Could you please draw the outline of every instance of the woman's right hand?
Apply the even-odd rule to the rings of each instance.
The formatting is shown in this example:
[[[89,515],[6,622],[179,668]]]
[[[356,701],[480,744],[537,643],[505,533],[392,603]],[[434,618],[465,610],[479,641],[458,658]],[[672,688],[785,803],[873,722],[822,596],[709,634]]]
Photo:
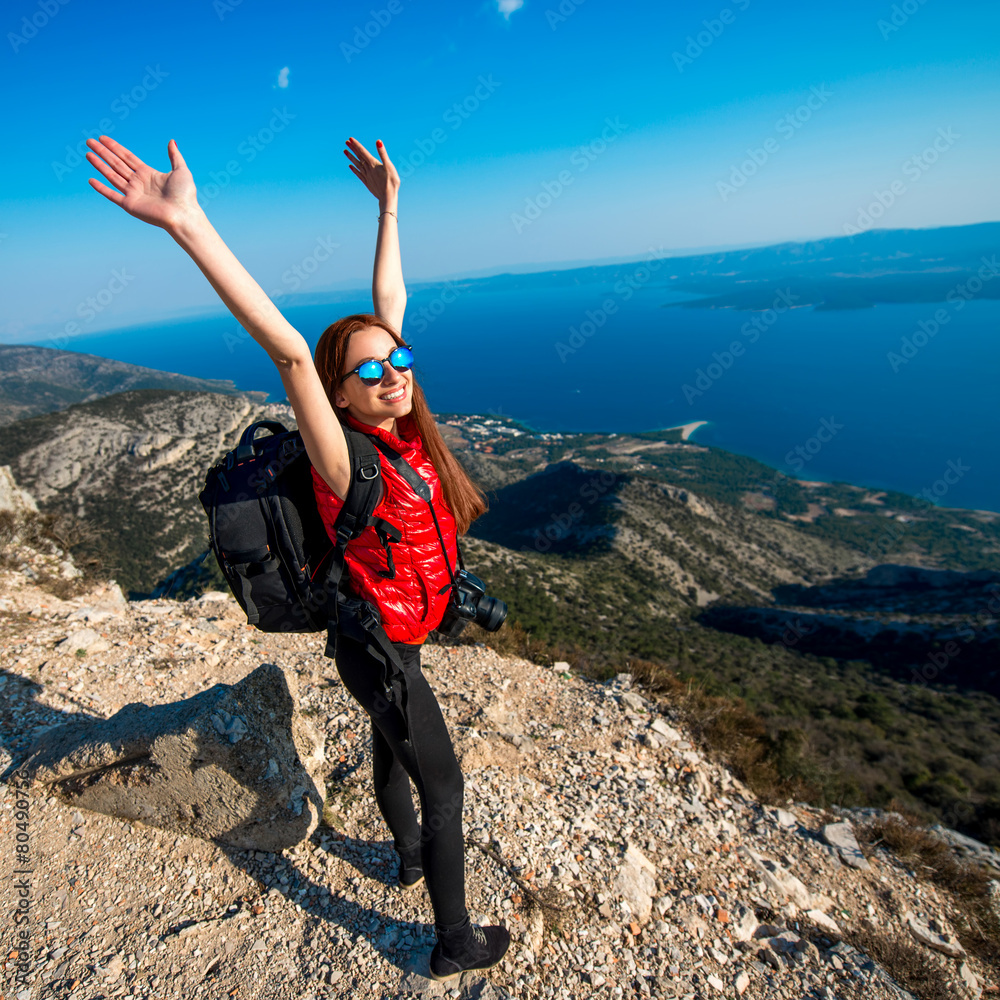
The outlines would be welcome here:
[[[344,151],[352,171],[378,200],[381,209],[395,209],[400,185],[400,178],[381,140],[377,141],[378,161],[357,139],[349,138],[346,143],[347,147]]]
[[[92,178],[88,181],[94,189],[135,217],[145,222],[169,230],[198,208],[196,189],[193,178],[174,140],[168,142],[168,155],[173,169],[168,173],[162,173],[151,168],[124,146],[107,136],[101,136],[99,141],[92,138],[86,141],[91,150],[86,154],[88,162],[113,185],[113,189]]]

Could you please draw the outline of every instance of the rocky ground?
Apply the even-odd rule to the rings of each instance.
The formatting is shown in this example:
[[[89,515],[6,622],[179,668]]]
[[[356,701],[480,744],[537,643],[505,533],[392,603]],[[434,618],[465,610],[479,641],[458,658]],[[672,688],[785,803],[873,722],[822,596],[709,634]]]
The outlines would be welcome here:
[[[425,887],[400,891],[391,840],[371,793],[369,723],[342,686],[319,635],[271,636],[250,628],[232,598],[212,594],[194,602],[126,602],[113,584],[59,599],[39,582],[75,574],[62,553],[8,545],[0,577],[0,643],[5,652],[0,682],[0,762],[17,761],[45,728],[87,715],[106,719],[128,703],[164,704],[192,697],[215,684],[234,684],[264,662],[276,664],[296,680],[300,710],[325,739],[325,818],[308,839],[281,853],[240,850],[78,808],[38,785],[23,789],[8,775],[0,815],[0,889],[4,912],[24,914],[23,923],[5,923],[2,998],[205,998],[476,997],[895,998],[909,996],[853,942],[879,935],[918,956],[957,999],[996,992],[985,970],[953,940],[954,904],[879,846],[863,855],[850,832],[865,816],[822,812],[801,803],[766,808],[727,771],[694,746],[668,704],[658,704],[625,674],[602,684],[518,659],[504,659],[487,646],[425,646],[422,665],[446,715],[466,777],[467,899],[475,920],[507,923],[514,941],[505,961],[487,974],[439,985],[426,978],[434,922]]]

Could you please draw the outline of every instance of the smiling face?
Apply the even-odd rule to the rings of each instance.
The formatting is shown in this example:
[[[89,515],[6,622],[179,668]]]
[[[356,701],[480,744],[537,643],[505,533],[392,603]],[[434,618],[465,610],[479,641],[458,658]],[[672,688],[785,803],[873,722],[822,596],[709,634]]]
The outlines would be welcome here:
[[[355,373],[337,385],[334,398],[335,404],[346,409],[349,414],[362,423],[380,427],[392,434],[396,434],[396,419],[410,413],[412,405],[413,371],[399,372],[383,361],[383,376],[379,384],[372,386],[365,385]],[[344,372],[350,372],[366,360],[382,361],[399,345],[386,330],[376,327],[365,327],[351,334],[348,342]]]

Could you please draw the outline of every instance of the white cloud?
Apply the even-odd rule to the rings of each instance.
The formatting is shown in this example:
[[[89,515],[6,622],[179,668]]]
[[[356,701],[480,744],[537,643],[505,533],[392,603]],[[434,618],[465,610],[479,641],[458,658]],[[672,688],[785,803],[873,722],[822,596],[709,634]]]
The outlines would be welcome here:
[[[288,88],[288,80],[290,69],[286,66],[279,71],[277,82],[277,86],[280,88]]]
[[[511,14],[515,11],[522,8],[524,0],[497,0],[498,12],[503,15],[505,19],[509,20]]]

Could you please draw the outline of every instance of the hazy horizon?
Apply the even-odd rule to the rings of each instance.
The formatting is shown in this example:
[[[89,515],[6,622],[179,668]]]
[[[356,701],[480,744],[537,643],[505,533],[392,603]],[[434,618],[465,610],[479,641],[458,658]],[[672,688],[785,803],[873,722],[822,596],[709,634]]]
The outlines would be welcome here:
[[[472,280],[506,274],[528,274],[638,261],[645,255],[640,251],[634,254],[590,259],[502,264],[473,271],[462,271],[423,277],[406,275],[408,290],[449,281]],[[127,311],[109,325],[102,325],[99,317],[87,325],[86,333],[104,333],[171,319],[194,318],[229,312],[217,297],[214,302],[182,307],[170,313],[163,312],[137,319],[129,319]],[[303,294],[315,295],[357,292],[369,294],[371,285],[370,275],[356,279],[349,279],[303,289]],[[696,247],[667,248],[661,252],[668,257],[684,257],[701,253],[722,252],[766,246],[771,244],[747,243],[743,244]],[[0,333],[0,344],[28,343],[35,338],[48,336],[45,331],[31,331],[26,329],[15,337]],[[802,242],[825,237],[811,237],[786,242]]]
[[[37,345],[72,350],[75,338],[96,334],[113,333],[138,327],[230,315],[223,303],[217,299],[152,314],[144,310],[139,316],[130,316],[128,312],[111,316],[102,324],[99,316],[75,336],[57,335],[53,337],[48,330],[27,328],[15,335],[0,334],[0,344],[31,344],[43,339],[46,343]],[[458,272],[423,278],[407,278],[408,293],[452,281],[473,281],[507,274],[523,275],[644,261],[650,257],[648,253],[591,259],[525,263],[520,265],[500,265],[475,271]],[[837,239],[845,235],[836,233],[774,242],[657,249],[662,258],[682,258],[712,253],[721,253]],[[289,306],[307,297],[314,299],[328,293],[331,297],[353,298],[370,295],[370,278],[337,282],[330,285],[304,288],[300,293],[286,293],[278,305]],[[872,227],[871,233],[900,231]],[[971,225],[981,225],[1000,220],[985,220]],[[947,226],[932,226],[925,229],[951,228]]]

